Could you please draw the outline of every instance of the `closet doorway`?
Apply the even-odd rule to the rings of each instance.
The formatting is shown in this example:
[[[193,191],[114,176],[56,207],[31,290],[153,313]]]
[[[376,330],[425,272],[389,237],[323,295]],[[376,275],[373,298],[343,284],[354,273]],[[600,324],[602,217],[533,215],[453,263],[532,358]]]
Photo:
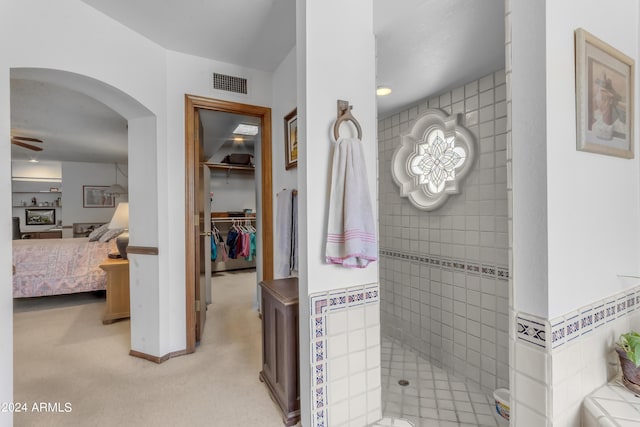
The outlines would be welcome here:
[[[219,112],[249,116],[260,123],[260,141],[256,144],[255,169],[255,179],[261,183],[255,188],[258,193],[256,211],[256,217],[261,243],[258,255],[258,261],[261,280],[273,279],[273,234],[271,150],[271,110],[268,108],[189,95],[185,95],[185,139],[186,185],[185,191],[186,281],[186,319],[187,353],[193,353],[205,327],[206,316],[207,282],[211,281],[210,263],[211,223],[210,201],[208,187],[210,173],[205,151],[201,113]]]

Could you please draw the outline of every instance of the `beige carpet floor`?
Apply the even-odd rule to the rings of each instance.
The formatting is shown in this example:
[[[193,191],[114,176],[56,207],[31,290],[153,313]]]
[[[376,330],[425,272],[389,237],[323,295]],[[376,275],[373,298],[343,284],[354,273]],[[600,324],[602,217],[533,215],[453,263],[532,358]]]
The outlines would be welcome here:
[[[253,307],[255,288],[255,271],[215,274],[212,283],[213,304],[209,306],[204,337],[195,354],[174,358],[160,365],[129,356],[130,340],[128,319],[107,326],[100,323],[105,301],[92,294],[63,297],[48,297],[29,301],[15,300],[14,307],[14,401],[26,403],[28,412],[15,414],[14,426],[249,426],[282,427],[281,418],[264,385],[257,380],[261,362],[261,330],[260,321]],[[48,403],[53,412],[33,412],[33,404]]]

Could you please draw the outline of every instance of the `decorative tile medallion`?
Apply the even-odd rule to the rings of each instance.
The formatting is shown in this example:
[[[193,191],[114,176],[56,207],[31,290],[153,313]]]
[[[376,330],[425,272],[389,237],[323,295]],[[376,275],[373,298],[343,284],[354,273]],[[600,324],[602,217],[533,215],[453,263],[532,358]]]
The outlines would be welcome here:
[[[310,322],[311,332],[311,357],[313,415],[312,416],[313,427],[324,427],[329,426],[328,411],[327,380],[328,372],[326,360],[327,338],[327,313],[377,302],[379,301],[379,287],[377,283],[353,288],[334,290],[310,296],[311,318]]]

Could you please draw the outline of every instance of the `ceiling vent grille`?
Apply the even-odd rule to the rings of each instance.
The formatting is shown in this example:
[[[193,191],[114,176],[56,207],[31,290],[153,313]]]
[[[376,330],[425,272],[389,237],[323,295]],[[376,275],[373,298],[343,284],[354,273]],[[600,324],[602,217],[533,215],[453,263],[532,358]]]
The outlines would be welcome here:
[[[239,77],[221,74],[217,73],[213,73],[213,89],[243,94],[247,94],[247,79]]]

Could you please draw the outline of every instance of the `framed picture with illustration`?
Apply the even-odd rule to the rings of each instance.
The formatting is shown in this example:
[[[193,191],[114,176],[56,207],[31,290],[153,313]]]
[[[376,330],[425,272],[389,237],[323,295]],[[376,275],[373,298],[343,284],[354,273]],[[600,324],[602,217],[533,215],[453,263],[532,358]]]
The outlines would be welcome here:
[[[113,196],[105,194],[105,193],[109,186],[99,186],[83,185],[83,208],[111,208],[115,207],[115,201]]]
[[[25,209],[25,221],[26,225],[56,225],[56,220],[55,209]]]
[[[634,117],[634,60],[581,28],[575,30],[575,67],[576,89],[577,150],[620,157],[630,159],[634,157],[633,125]]]
[[[297,121],[297,108],[287,114],[284,119],[285,131],[285,169],[289,169],[297,167],[298,153],[298,144]]]

